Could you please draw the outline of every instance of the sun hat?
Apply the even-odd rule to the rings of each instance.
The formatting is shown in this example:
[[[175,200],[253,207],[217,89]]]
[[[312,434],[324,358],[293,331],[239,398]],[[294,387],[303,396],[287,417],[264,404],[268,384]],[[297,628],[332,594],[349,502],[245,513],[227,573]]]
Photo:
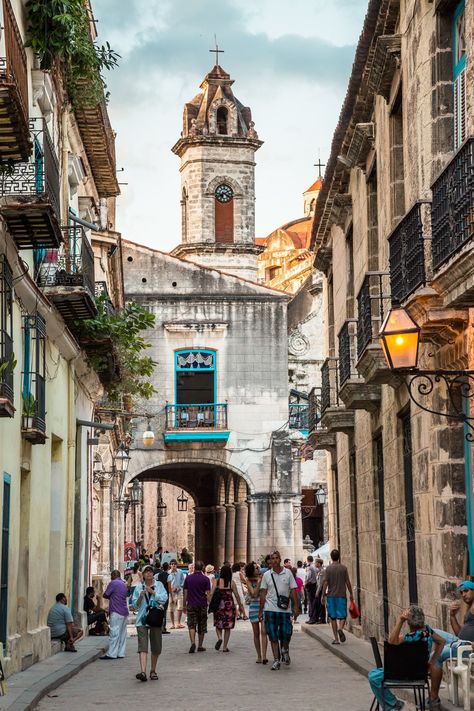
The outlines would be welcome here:
[[[474,590],[474,583],[473,581],[465,580],[458,586],[458,589],[462,591],[464,589]]]
[[[214,572],[215,569],[213,565],[209,564],[207,565],[206,566],[205,571],[206,573],[210,573]]]

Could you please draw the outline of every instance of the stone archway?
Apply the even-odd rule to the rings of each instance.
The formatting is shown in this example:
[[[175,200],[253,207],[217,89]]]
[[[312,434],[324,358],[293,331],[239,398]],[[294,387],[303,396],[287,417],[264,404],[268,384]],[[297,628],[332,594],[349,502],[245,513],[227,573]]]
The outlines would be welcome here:
[[[249,544],[249,509],[247,501],[249,486],[242,472],[238,472],[229,466],[207,461],[197,461],[183,457],[178,460],[152,465],[128,475],[126,485],[135,479],[144,482],[158,482],[171,484],[185,491],[194,500],[195,528],[195,558],[219,566],[226,560],[233,562],[247,559]],[[162,545],[166,548],[166,541],[156,541]]]

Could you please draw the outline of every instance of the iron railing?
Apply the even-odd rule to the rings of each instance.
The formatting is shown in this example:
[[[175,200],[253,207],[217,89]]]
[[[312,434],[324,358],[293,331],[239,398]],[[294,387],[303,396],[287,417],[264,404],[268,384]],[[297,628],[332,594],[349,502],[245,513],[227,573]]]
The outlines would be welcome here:
[[[309,403],[289,403],[289,418],[288,425],[289,429],[300,430],[308,430],[309,426]]]
[[[360,377],[358,373],[355,369],[356,355],[356,335],[357,321],[353,319],[345,321],[338,334],[339,348],[338,357],[339,365],[339,386],[342,387],[348,379],[357,379]]]
[[[3,31],[0,40],[0,85],[13,85],[16,89],[21,110],[23,114],[21,118],[25,123],[28,121],[28,89],[27,66],[27,59],[23,41],[17,24],[10,0],[2,0],[3,17],[2,26]]]
[[[23,399],[22,430],[27,431],[32,430],[42,433],[46,432],[46,424],[45,420],[46,414],[45,390],[46,362],[46,325],[44,319],[38,314],[24,316],[24,370],[22,374],[23,388]]]
[[[60,190],[59,167],[53,143],[45,122],[44,118],[34,118],[29,120],[29,125],[33,146],[29,161],[15,164],[12,174],[5,175],[0,181],[1,193],[4,197],[19,197],[34,198],[43,202],[50,203],[58,217],[60,216]]]
[[[437,269],[459,250],[469,241],[474,239],[474,136],[464,143],[432,186],[432,261],[433,269]]]
[[[339,407],[339,397],[338,393],[339,389],[338,378],[338,359],[336,358],[330,357],[326,359],[321,367],[321,417],[327,409],[331,407]]]
[[[320,422],[321,416],[321,387],[315,387],[310,391],[309,396],[309,418],[308,425],[310,431],[317,428]]]
[[[5,255],[0,255],[0,367],[4,364],[10,364],[1,368],[0,373],[0,397],[6,398],[11,402],[13,402],[13,334],[13,275]]]
[[[426,282],[425,251],[421,207],[423,203],[417,202],[399,223],[388,238],[390,249],[390,278],[392,301],[400,303]]]
[[[357,357],[360,358],[369,344],[378,340],[378,336],[380,328],[386,313],[390,307],[390,295],[389,272],[366,272],[361,288],[357,296],[358,310],[357,335]]]
[[[62,229],[67,232],[68,251],[63,247],[59,250],[36,250],[42,254],[36,265],[36,280],[38,285],[42,287],[55,286],[83,287],[89,291],[92,298],[95,293],[94,270],[94,257],[92,248],[81,225],[76,224]]]
[[[195,429],[227,429],[227,403],[194,403],[192,404],[168,404],[165,406],[166,418],[166,430]]]

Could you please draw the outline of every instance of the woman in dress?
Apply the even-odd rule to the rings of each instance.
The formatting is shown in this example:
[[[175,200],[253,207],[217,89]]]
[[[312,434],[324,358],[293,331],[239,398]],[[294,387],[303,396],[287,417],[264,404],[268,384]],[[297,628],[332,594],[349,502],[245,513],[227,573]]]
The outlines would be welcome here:
[[[235,627],[236,613],[236,608],[234,602],[235,595],[241,614],[244,612],[243,605],[243,601],[239,594],[235,581],[232,578],[232,571],[229,565],[223,565],[220,571],[220,576],[217,585],[220,591],[220,599],[218,611],[214,615],[214,622],[218,639],[214,647],[218,651],[224,642],[222,652],[229,652],[228,645],[231,631]]]
[[[264,623],[259,621],[260,595],[260,586],[261,576],[256,562],[250,562],[245,569],[245,575],[247,584],[249,607],[249,617],[252,627],[255,648],[257,653],[257,658],[256,663],[268,664],[268,660],[266,656],[267,652],[268,638],[265,630]]]
[[[243,602],[243,608],[240,612],[238,619],[243,619],[247,621],[248,617],[246,614],[245,607],[245,594],[243,588],[243,578],[242,567],[245,565],[240,563],[236,563],[232,565],[232,579],[238,591],[240,598]]]

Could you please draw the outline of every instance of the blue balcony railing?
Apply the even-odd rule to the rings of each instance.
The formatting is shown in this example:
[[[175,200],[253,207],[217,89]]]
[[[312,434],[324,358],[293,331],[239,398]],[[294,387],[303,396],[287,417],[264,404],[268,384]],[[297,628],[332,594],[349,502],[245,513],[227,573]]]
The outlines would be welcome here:
[[[227,427],[227,403],[195,403],[191,404],[168,404],[165,406],[166,418],[166,430],[213,429],[225,430]]]
[[[309,403],[289,403],[289,424],[288,422],[289,429],[296,430],[309,430]]]

